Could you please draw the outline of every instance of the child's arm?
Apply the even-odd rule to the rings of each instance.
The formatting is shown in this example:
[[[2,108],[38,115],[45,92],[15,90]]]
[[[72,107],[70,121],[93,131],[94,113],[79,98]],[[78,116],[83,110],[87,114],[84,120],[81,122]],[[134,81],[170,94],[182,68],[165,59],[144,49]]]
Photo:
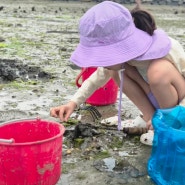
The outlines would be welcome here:
[[[85,100],[91,96],[96,90],[106,84],[110,78],[110,75],[109,70],[106,69],[102,67],[99,67],[91,76],[82,83],[82,85],[75,94],[71,100],[72,101],[76,103],[77,107],[81,104],[85,102]]]
[[[70,116],[76,107],[85,102],[86,99],[93,94],[93,92],[105,84],[110,79],[111,75],[109,71],[108,70],[101,67],[102,68],[98,68],[87,80],[86,79],[82,85],[75,94],[71,100],[67,104],[56,107],[51,108],[50,111],[50,115],[54,117],[58,117],[62,122],[65,121],[67,121]]]

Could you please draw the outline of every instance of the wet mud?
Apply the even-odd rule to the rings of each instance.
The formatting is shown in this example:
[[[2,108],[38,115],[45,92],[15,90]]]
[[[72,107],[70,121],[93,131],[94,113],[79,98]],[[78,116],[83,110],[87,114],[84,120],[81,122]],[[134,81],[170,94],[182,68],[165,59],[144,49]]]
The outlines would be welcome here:
[[[61,1],[33,0],[26,1],[24,0],[1,0],[0,5],[0,31],[1,35],[0,42],[0,97],[1,101],[0,108],[0,122],[3,122],[18,119],[34,118],[39,117],[45,119],[61,122],[57,119],[50,117],[49,112],[50,108],[67,102],[72,96],[77,89],[75,80],[81,69],[72,64],[69,60],[71,53],[77,45],[79,40],[78,29],[78,24],[79,18],[83,15],[86,10],[95,4],[95,2]],[[76,110],[69,122],[63,123],[66,129],[63,142],[62,173],[57,185],[118,185],[123,184],[152,185],[153,183],[147,173],[147,164],[151,151],[151,147],[141,144],[139,140],[139,134],[127,134],[117,130],[117,125],[109,126],[100,124],[101,119],[117,115],[118,100],[112,105],[96,107],[102,116],[99,120],[94,120],[91,114],[86,110]],[[174,6],[143,4],[144,8],[150,11],[156,19],[158,27],[163,28],[171,36],[175,38],[185,47],[185,33],[184,29],[185,25],[184,17],[185,15],[184,6]],[[122,106],[122,119],[128,119],[135,118],[140,113],[136,107],[123,95]],[[129,9],[133,9],[134,5],[125,4]]]

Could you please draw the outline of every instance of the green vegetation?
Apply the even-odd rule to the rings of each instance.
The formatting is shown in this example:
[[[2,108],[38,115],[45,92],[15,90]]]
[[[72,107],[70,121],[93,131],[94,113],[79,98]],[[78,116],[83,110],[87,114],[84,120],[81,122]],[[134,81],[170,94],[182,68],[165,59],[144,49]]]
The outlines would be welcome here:
[[[112,155],[108,152],[110,151],[105,150],[103,151],[101,151],[94,156],[95,159],[102,159],[110,157]]]
[[[30,80],[28,81],[13,81],[5,85],[8,87],[9,87],[21,90],[28,89],[26,90],[31,89],[34,87],[32,86],[38,85],[39,82],[38,81]]]
[[[113,138],[112,136],[112,141],[109,145],[109,147],[113,149],[116,148],[121,148],[123,145],[123,141],[121,137],[114,136]]]
[[[7,44],[2,42],[1,44],[0,42],[0,48],[6,48],[7,46]]]
[[[79,120],[73,118],[69,118],[67,122],[64,122],[62,123],[65,127],[73,125],[77,125],[79,122]]]
[[[79,148],[84,142],[84,139],[82,138],[78,138],[74,140],[74,146],[75,148]]]

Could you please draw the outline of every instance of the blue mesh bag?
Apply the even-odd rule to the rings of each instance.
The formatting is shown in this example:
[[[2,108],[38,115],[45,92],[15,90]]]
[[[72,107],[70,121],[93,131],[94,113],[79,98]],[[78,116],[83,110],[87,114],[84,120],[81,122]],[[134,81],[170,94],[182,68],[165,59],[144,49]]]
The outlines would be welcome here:
[[[154,136],[151,156],[148,161],[148,173],[152,180],[158,185],[185,185],[185,107],[180,106],[176,106],[176,107],[168,109],[158,109],[154,114],[152,121],[153,126],[155,131]]]

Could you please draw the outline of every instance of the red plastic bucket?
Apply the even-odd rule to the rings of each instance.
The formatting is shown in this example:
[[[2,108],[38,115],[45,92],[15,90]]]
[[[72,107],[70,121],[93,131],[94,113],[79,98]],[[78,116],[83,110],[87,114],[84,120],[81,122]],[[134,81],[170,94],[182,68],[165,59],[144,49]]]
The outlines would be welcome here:
[[[92,105],[99,106],[113,104],[116,102],[117,98],[118,87],[114,80],[112,79],[110,79],[105,85],[94,92],[86,101],[86,103],[88,103]],[[76,80],[76,84],[79,88],[81,85],[79,82],[80,78],[82,82],[82,83],[88,78],[89,78],[90,75],[98,69],[96,68],[82,68],[82,69],[81,73],[77,76]]]
[[[45,121],[45,120],[36,119],[34,120],[20,120],[7,123],[0,125],[0,185],[55,185],[59,179],[61,174],[62,166],[61,168],[62,156],[62,142],[63,136],[65,129],[61,124],[54,122]],[[11,144],[11,137],[14,140]]]

